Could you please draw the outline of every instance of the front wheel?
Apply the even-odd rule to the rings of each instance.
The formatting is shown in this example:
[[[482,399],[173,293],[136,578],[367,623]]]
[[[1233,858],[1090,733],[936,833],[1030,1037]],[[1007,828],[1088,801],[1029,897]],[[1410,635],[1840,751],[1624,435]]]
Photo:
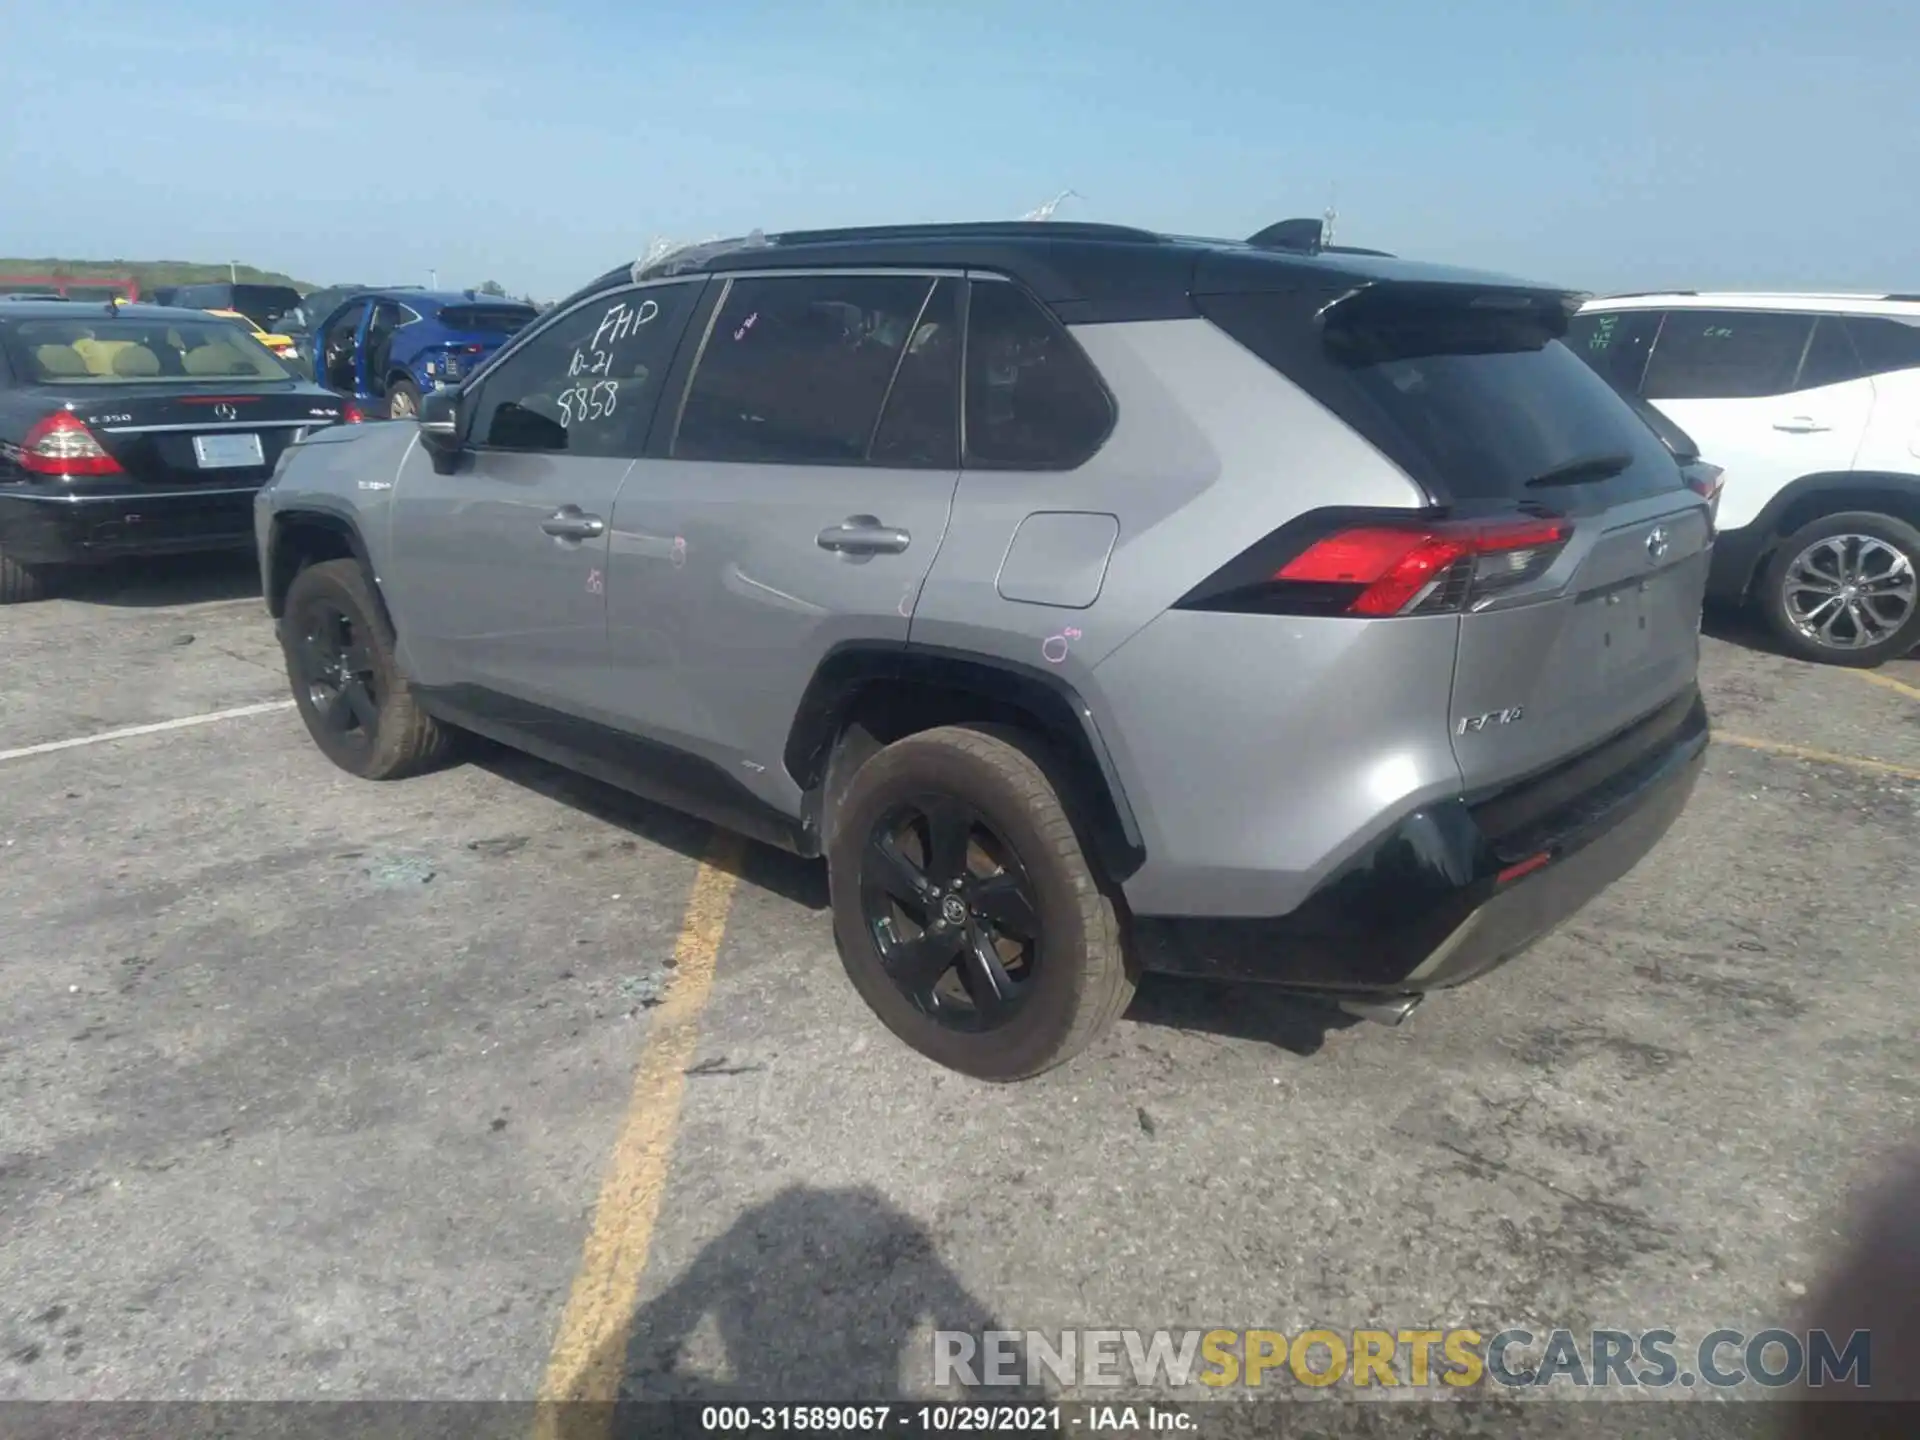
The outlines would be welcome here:
[[[881,750],[855,772],[833,820],[829,872],[837,947],[851,982],[885,1025],[910,1046],[948,1068],[989,1081],[1021,1080],[1062,1063],[1086,1047],[1120,1015],[1134,991],[1115,908],[1094,875],[1054,786],[1023,738],[963,727],[942,727],[905,738]]]
[[[443,762],[452,750],[449,732],[418,706],[394,659],[393,645],[364,569],[354,559],[315,563],[299,572],[289,589],[281,623],[282,646],[296,705],[317,747],[340,768],[362,778],[382,780],[418,773]]]
[[[1804,660],[1869,669],[1906,654],[1920,643],[1920,531],[1896,518],[1870,512],[1846,512],[1819,518],[1783,540],[1765,570],[1761,601],[1771,628],[1786,650]]]
[[[389,419],[414,419],[419,413],[421,397],[420,390],[412,381],[403,379],[392,382],[387,395]]]

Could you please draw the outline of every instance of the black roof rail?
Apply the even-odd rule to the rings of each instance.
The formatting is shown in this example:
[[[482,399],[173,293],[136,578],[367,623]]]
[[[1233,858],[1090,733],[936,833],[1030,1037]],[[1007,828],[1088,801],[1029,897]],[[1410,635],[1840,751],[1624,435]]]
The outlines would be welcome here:
[[[1884,300],[1891,302],[1910,303],[1920,303],[1920,293],[1894,293],[1883,296]]]
[[[789,231],[769,236],[770,243],[781,245],[850,243],[862,241],[1015,238],[1055,238],[1140,243],[1161,243],[1163,236],[1140,228],[1094,222],[997,220],[977,222],[929,223]]]

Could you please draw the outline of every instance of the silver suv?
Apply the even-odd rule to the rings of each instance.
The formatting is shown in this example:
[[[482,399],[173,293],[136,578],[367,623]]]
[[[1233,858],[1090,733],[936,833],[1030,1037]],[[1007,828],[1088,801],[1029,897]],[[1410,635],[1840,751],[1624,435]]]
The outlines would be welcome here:
[[[323,753],[357,776],[392,778],[443,760],[457,732],[475,731],[828,864],[836,939],[851,981],[889,1029],[940,1064],[995,1081],[1031,1076],[1080,1050],[1124,1009],[1140,970],[1277,983],[1386,1019],[1517,954],[1638,862],[1685,806],[1709,737],[1695,676],[1710,515],[1648,424],[1560,341],[1578,297],[1506,279],[1263,236],[1247,243],[1171,238],[1118,226],[1013,223],[757,235],[610,272],[554,308],[457,390],[430,396],[415,422],[322,430],[288,453],[256,508],[263,577],[301,714]]]

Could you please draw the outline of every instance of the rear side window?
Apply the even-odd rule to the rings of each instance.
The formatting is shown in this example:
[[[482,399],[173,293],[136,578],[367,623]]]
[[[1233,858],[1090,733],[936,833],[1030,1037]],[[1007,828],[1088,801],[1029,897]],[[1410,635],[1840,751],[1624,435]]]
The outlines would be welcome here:
[[[1805,390],[1849,382],[1861,378],[1863,372],[1853,345],[1840,317],[1826,316],[1816,321],[1794,389]]]
[[[1843,323],[1868,374],[1883,374],[1903,370],[1920,368],[1920,319],[1850,316]]]
[[[299,304],[299,293],[291,287],[264,285],[241,284],[229,287],[231,294],[231,302],[220,308],[231,308],[246,315],[267,330],[284,314]]]
[[[681,459],[800,464],[866,464],[890,388],[907,358],[922,362],[938,359],[922,318],[936,285],[930,276],[797,275],[733,279],[717,312],[687,394],[672,453]],[[902,436],[889,442],[912,450],[915,442]],[[919,342],[919,354],[909,356],[910,342]]]
[[[1655,334],[1659,328],[1661,313],[1649,309],[1579,313],[1570,320],[1564,343],[1598,373],[1618,389],[1630,393],[1638,392]]]
[[[1788,393],[1795,387],[1802,360],[1812,336],[1814,316],[1775,312],[1678,309],[1669,312],[1646,371],[1642,392],[1650,399],[1700,399],[1761,397]]]
[[[1062,326],[1016,285],[1004,282],[981,282],[971,285],[967,342],[965,465],[976,469],[1069,469],[1086,461],[1105,439],[1115,421],[1112,399],[1087,359]]]
[[[1444,503],[1531,500],[1553,506],[1607,505],[1683,487],[1683,480],[1667,448],[1619,394],[1559,339],[1567,323],[1555,296],[1517,300],[1452,286],[1378,286],[1318,314],[1333,296],[1321,291],[1198,296],[1208,318],[1327,406]]]

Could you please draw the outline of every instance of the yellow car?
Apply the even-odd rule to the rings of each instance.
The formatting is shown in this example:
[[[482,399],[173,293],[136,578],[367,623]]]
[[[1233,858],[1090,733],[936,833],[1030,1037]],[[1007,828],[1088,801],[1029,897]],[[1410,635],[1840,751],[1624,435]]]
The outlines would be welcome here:
[[[237,311],[216,309],[205,312],[230,322],[245,330],[280,359],[291,360],[297,358],[297,346],[292,338],[286,335],[261,330],[253,320]]]

